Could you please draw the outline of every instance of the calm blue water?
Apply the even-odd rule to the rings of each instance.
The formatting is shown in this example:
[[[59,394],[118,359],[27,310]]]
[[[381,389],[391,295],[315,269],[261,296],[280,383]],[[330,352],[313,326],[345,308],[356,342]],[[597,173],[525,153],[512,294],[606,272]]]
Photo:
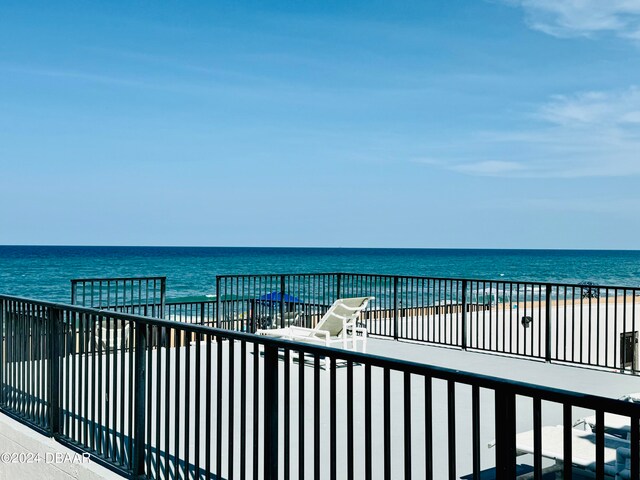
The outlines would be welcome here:
[[[418,249],[321,249],[299,248],[230,248],[150,247],[60,247],[38,246],[0,246],[0,293],[12,294],[55,301],[68,301],[70,294],[70,279],[80,277],[97,277],[159,275],[167,275],[168,297],[215,293],[215,275],[226,273],[284,273],[333,271],[421,275],[430,276],[570,282],[589,280],[597,283],[640,287],[640,251],[480,250]]]

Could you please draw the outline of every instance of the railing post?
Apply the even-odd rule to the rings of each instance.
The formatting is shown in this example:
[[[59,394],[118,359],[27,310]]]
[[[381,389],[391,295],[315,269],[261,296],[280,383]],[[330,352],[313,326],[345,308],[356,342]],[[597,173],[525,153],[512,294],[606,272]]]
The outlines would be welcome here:
[[[552,335],[551,334],[551,314],[552,310],[551,306],[552,288],[551,284],[547,284],[546,287],[545,315],[545,358],[546,362],[551,362],[551,353],[552,349],[551,344]]]
[[[467,312],[467,280],[463,278],[462,283],[462,296],[461,300],[462,316],[462,333],[461,346],[463,350],[467,350],[467,323],[468,319]]]
[[[249,304],[249,315],[248,322],[249,322],[247,326],[248,328],[248,332],[253,333],[255,333],[256,329],[255,323],[256,313],[256,303],[255,299],[250,299],[248,300]]]
[[[284,318],[285,312],[285,276],[281,274],[280,285],[280,327],[283,328],[285,327],[285,322]]]
[[[133,463],[132,461],[133,478],[138,478],[145,475],[145,464],[144,460],[145,456],[146,392],[146,366],[145,357],[147,346],[147,324],[136,320],[135,327],[135,350],[134,354],[135,370],[135,385],[134,408],[135,416],[133,436]]]
[[[200,323],[201,325],[205,325],[206,320],[205,305],[206,305],[205,302],[200,302]]]
[[[220,276],[216,276],[216,321],[215,325],[218,329],[220,325],[221,312],[220,308],[221,304],[220,299],[220,286],[221,280]]]
[[[495,415],[496,455],[496,480],[513,480],[516,476],[516,440],[516,407],[515,394],[505,387],[495,389]]]
[[[159,318],[163,319],[165,318],[165,314],[166,292],[166,277],[161,277],[161,288],[160,309]]]
[[[394,275],[393,300],[393,330],[394,340],[398,340],[399,336],[398,333],[398,318],[399,314],[398,309],[398,277]]]
[[[56,308],[49,308],[48,342],[50,355],[48,372],[49,376],[48,382],[49,386],[49,417],[50,429],[52,436],[57,437],[60,433],[60,353],[61,311]]]
[[[278,348],[270,345],[265,345],[264,360],[264,466],[264,480],[278,480],[278,456],[279,452],[278,437]]]
[[[340,298],[341,298],[341,294],[342,278],[342,273],[337,273],[336,297],[335,301],[336,300]]]

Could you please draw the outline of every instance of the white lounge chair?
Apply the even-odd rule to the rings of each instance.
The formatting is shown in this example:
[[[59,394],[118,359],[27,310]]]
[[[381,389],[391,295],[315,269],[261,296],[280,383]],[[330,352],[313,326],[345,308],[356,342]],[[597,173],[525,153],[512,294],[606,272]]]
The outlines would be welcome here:
[[[620,415],[611,413],[605,413],[604,418],[604,432],[608,434],[629,440],[630,436],[630,417]],[[582,425],[592,431],[594,431],[596,426],[596,415],[592,415],[580,419],[574,423],[574,427],[577,426]],[[618,398],[620,400],[640,404],[640,393],[631,393]]]
[[[336,300],[316,325],[314,329],[294,326],[272,329],[260,329],[255,332],[260,335],[273,336],[290,340],[318,343],[327,346],[339,344],[346,349],[350,347],[355,350],[358,341],[362,343],[363,351],[366,350],[367,329],[355,324],[360,314],[375,297],[358,297],[356,298],[345,298]]]
[[[596,441],[594,433],[584,430],[572,429],[572,456],[571,460],[573,468],[588,478],[595,478],[596,464]],[[543,473],[559,472],[564,461],[563,426],[547,426],[542,428],[541,436],[542,440],[542,457],[554,460],[556,464],[543,469]],[[617,479],[616,475],[625,468],[625,462],[621,455],[622,451],[629,448],[629,441],[607,435],[605,435],[604,463],[605,479]],[[516,455],[534,454],[534,431],[530,430],[516,435]],[[533,478],[529,473],[519,478]]]
[[[98,351],[101,345],[103,352],[122,349],[123,347],[128,348],[130,341],[130,327],[129,323],[118,319],[110,320],[109,324],[105,319],[102,323],[102,328],[99,328],[99,324],[96,320],[95,324],[94,337],[94,348]],[[123,327],[124,329],[124,346],[122,343],[122,339]]]

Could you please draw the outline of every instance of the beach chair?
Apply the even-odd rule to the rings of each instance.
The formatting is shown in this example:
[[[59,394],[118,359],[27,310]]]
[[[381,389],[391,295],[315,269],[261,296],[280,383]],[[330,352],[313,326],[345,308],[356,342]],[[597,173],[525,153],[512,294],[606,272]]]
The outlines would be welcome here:
[[[604,418],[604,432],[607,434],[628,440],[630,439],[630,418],[626,416],[610,413],[605,413]],[[596,415],[592,415],[580,419],[575,422],[574,427],[581,425],[593,432],[596,427]],[[621,396],[619,400],[640,404],[640,393],[634,393]]]
[[[340,345],[345,349],[349,348],[356,349],[357,341],[362,343],[363,351],[366,350],[367,328],[356,325],[356,321],[360,314],[375,297],[359,297],[355,298],[345,298],[336,300],[319,321],[314,328],[291,326],[285,328],[265,329],[260,329],[255,332],[260,335],[272,336],[289,340],[317,343],[326,346]]]
[[[284,317],[281,317],[279,313],[272,315],[265,315],[258,318],[257,323],[261,330],[282,328],[292,326],[299,326],[304,320],[304,312],[301,310],[296,310],[292,311],[284,312]]]
[[[595,433],[584,430],[572,429],[571,433],[572,439],[572,456],[571,460],[574,473],[581,478],[595,478],[596,466],[596,442]],[[555,464],[543,469],[543,475],[555,473],[561,478],[562,467],[564,463],[564,447],[563,426],[547,426],[542,428],[541,434],[542,442],[542,457],[554,460]],[[624,472],[626,465],[624,454],[625,449],[628,451],[630,445],[628,441],[605,434],[604,463],[605,476],[603,480],[618,480],[620,472]],[[534,430],[516,434],[516,455],[534,454]],[[533,478],[530,473],[517,477],[517,480],[522,480]],[[495,443],[488,445],[492,447]]]
[[[97,352],[101,346],[103,352],[129,347],[130,339],[131,335],[129,322],[125,322],[121,320],[117,319],[111,321],[109,326],[106,321],[102,321],[102,328],[99,328],[99,325],[97,321],[95,322],[94,339],[94,347]],[[122,339],[123,327],[124,329],[124,346],[122,343]]]

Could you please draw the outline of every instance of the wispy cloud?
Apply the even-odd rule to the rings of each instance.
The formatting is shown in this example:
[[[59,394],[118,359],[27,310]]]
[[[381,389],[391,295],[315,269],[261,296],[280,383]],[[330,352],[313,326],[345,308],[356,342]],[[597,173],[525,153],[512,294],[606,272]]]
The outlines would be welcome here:
[[[462,173],[483,176],[498,176],[516,173],[526,170],[524,166],[516,162],[510,161],[488,160],[469,163],[464,163],[452,166],[451,169]]]
[[[532,28],[554,36],[561,37],[590,36],[595,34],[608,32],[624,38],[640,40],[640,1],[636,0],[504,0],[507,4],[519,6],[524,10],[528,25]]]
[[[640,88],[634,87],[622,91],[602,92],[589,92],[555,96],[531,113],[532,121],[530,128],[512,131],[487,131],[470,135],[463,143],[465,150],[452,151],[452,155],[424,162],[436,167],[476,176],[520,177],[539,178],[544,177],[567,178],[640,175]]]
[[[635,211],[640,209],[640,199],[636,198],[598,198],[584,197],[582,198],[564,199],[546,198],[534,198],[524,199],[522,203],[526,206],[531,207],[537,210],[551,210],[555,212],[564,211],[568,212],[592,214],[596,213],[605,214],[619,214],[628,215],[628,211]],[[522,204],[517,204],[515,208],[521,208]]]
[[[576,127],[591,125],[610,126],[621,128],[633,127],[640,124],[640,88],[632,87],[627,90],[612,92],[587,92],[570,95],[560,95],[553,97],[552,101],[542,107],[539,113],[541,118],[558,125]]]

